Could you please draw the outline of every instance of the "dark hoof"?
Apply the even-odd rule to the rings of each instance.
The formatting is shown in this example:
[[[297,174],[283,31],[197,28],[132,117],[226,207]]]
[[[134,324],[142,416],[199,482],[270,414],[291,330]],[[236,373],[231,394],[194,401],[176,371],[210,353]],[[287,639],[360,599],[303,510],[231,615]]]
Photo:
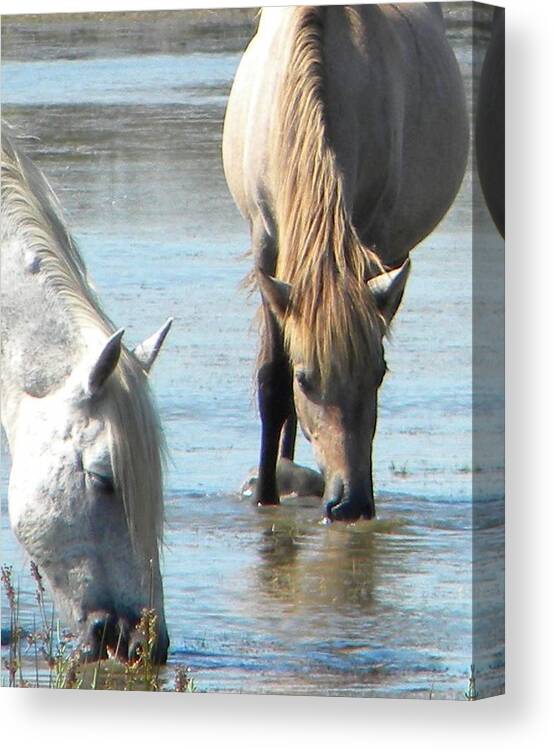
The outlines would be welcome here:
[[[369,505],[363,507],[348,500],[343,501],[339,500],[334,500],[326,503],[326,515],[329,520],[334,521],[344,521],[349,522],[358,520],[359,518],[370,519],[374,516]]]

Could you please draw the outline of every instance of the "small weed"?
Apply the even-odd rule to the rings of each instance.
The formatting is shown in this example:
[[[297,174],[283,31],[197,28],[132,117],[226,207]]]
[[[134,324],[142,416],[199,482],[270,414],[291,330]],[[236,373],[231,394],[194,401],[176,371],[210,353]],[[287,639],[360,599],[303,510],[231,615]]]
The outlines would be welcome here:
[[[182,667],[177,667],[175,673],[174,692],[194,692],[196,688],[195,687],[194,682],[190,675],[190,669]]]
[[[61,630],[53,611],[48,613],[42,576],[35,563],[31,561],[31,575],[35,584],[35,599],[38,609],[39,624],[34,617],[32,633],[25,633],[20,624],[20,594],[13,584],[13,570],[11,566],[1,566],[0,579],[7,600],[9,613],[9,652],[2,665],[8,674],[8,686],[13,687],[40,687],[46,685],[53,688],[158,691],[195,692],[195,685],[188,669],[182,666],[176,667],[173,687],[163,686],[160,677],[160,666],[152,660],[156,636],[157,615],[153,609],[143,609],[137,629],[143,640],[143,646],[139,646],[136,660],[124,664],[115,660],[99,661],[92,665],[84,663],[74,635]],[[24,670],[31,671],[30,677]]]
[[[470,668],[470,672],[468,680],[468,685],[467,689],[464,693],[466,700],[470,701],[474,701],[479,698],[479,694],[476,688],[476,674],[475,665],[471,663]]]
[[[394,476],[404,478],[408,477],[410,473],[407,468],[407,463],[398,468],[392,460],[389,466],[389,469]]]

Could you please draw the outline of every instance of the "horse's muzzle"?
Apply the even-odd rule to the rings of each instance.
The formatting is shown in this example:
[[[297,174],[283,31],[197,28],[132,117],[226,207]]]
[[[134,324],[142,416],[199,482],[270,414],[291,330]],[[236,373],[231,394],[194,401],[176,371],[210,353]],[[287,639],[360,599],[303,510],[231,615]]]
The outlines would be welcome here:
[[[376,516],[373,493],[371,485],[364,482],[360,486],[354,487],[346,487],[341,479],[335,479],[333,483],[332,490],[325,503],[326,517],[332,521],[343,521],[350,522],[358,520],[359,518],[370,519]]]
[[[147,646],[145,636],[137,630],[140,617],[119,617],[113,612],[98,611],[89,615],[80,649],[84,662],[95,662],[110,657],[125,662],[137,661]],[[169,640],[165,626],[159,628],[149,656],[155,664],[164,664],[167,660],[167,656],[169,645]]]

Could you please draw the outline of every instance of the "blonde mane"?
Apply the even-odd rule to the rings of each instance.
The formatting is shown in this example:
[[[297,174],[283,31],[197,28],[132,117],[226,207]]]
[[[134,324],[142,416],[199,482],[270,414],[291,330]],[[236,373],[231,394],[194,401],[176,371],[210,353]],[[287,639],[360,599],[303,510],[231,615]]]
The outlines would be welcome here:
[[[275,197],[279,247],[276,276],[292,285],[292,297],[284,327],[285,341],[292,358],[318,370],[324,380],[337,373],[347,375],[369,366],[382,344],[383,320],[376,309],[366,283],[368,278],[384,270],[379,257],[359,240],[350,218],[343,193],[343,180],[328,138],[326,122],[323,47],[323,15],[326,9],[302,6],[293,11],[291,51],[286,74],[278,96],[276,121],[281,125],[275,129],[271,165],[276,191]]]
[[[39,276],[45,279],[49,290],[63,299],[69,315],[82,331],[94,329],[107,339],[116,328],[104,312],[88,279],[85,266],[74,241],[66,228],[59,202],[43,175],[31,161],[14,146],[12,130],[2,123],[1,182],[2,238],[18,236],[39,269]],[[161,428],[144,370],[132,353],[123,347],[118,365],[101,392],[101,407],[109,425],[112,465],[116,489],[121,495],[134,548],[148,559],[156,561],[163,534],[163,461],[165,449]]]

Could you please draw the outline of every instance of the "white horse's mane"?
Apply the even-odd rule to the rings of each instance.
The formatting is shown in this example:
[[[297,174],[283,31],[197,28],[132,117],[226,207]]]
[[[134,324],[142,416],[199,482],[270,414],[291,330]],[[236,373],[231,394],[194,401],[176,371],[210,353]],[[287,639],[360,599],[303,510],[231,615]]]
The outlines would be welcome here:
[[[74,241],[65,225],[60,204],[48,182],[36,166],[15,145],[16,136],[12,128],[2,122],[2,162],[1,187],[2,239],[17,236],[39,266],[41,277],[46,279],[48,288],[63,299],[69,315],[83,332],[95,330],[108,338],[116,328],[102,309],[96,294],[88,279],[86,268]],[[163,531],[163,511],[162,478],[165,447],[159,419],[153,403],[145,371],[132,353],[122,347],[119,363],[102,390],[98,404],[109,425],[112,462],[116,489],[121,495],[132,540],[136,550],[143,550],[147,558],[156,561]]]

